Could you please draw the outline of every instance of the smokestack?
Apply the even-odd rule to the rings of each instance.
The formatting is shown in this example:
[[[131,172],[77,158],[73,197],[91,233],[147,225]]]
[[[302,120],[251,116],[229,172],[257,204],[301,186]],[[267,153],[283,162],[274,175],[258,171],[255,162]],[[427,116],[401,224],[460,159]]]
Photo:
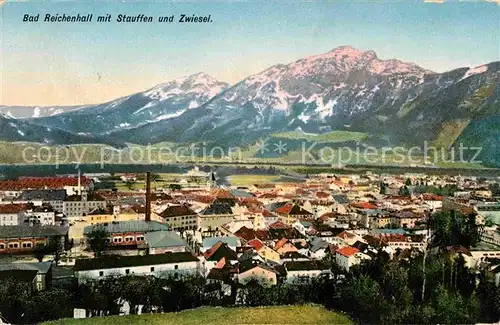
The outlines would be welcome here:
[[[151,193],[150,172],[147,172],[146,179],[146,200],[145,215],[145,219],[146,221],[150,221],[151,219],[151,201],[150,203],[151,197]]]
[[[77,188],[78,195],[81,195],[82,194],[81,187],[81,174],[79,168],[78,171],[78,190]]]

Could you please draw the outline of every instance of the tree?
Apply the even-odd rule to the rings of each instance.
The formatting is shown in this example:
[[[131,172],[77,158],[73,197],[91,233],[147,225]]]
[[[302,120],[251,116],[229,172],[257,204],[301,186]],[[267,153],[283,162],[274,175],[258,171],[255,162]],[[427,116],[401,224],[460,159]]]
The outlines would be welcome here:
[[[383,194],[383,195],[387,194],[387,184],[383,182],[381,182],[380,185],[380,190],[379,194]]]
[[[132,181],[128,179],[125,182],[125,186],[130,190],[132,190],[134,187],[135,183]]]
[[[48,245],[46,250],[48,254],[52,254],[55,263],[57,266],[59,262],[63,253],[65,252],[63,242],[63,237],[61,236],[52,236],[54,237],[50,237]]]
[[[406,187],[407,186],[411,186],[412,184],[412,182],[410,178],[407,178],[405,182]]]
[[[400,195],[405,196],[409,196],[410,194],[410,193],[409,189],[407,185],[406,185],[401,188],[400,187],[399,194]]]
[[[94,227],[92,231],[86,235],[87,237],[87,247],[93,252],[95,257],[101,257],[103,252],[108,248],[109,244],[109,234],[104,227],[100,225],[101,226]]]
[[[0,282],[0,315],[11,323],[13,324],[22,322],[22,316],[25,311],[25,307],[24,302],[29,299],[29,295],[31,291],[30,284],[25,282],[20,282],[12,278],[3,278]]]
[[[181,190],[182,186],[181,188],[181,185],[177,184],[170,184],[169,187],[170,190]]]
[[[467,215],[452,210],[447,212],[439,212],[431,215],[429,224],[433,236],[432,241],[432,245],[436,247],[438,246],[442,247],[454,245],[461,245],[467,248],[469,248],[476,245],[481,239],[482,233],[484,226],[476,223],[476,215],[473,214]]]
[[[42,262],[44,258],[47,254],[47,248],[45,245],[41,244],[38,245],[37,244],[33,250],[33,256],[40,262]]]

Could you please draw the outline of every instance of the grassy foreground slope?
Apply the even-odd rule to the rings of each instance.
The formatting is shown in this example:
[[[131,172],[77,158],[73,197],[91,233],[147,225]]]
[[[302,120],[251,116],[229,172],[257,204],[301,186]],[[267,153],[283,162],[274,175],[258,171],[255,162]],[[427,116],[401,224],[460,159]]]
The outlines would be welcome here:
[[[130,325],[142,324],[147,325],[193,325],[226,324],[230,325],[235,324],[354,324],[349,318],[343,315],[328,311],[322,307],[312,306],[279,306],[275,307],[235,308],[222,308],[204,307],[192,310],[188,310],[176,313],[134,315],[124,316],[115,316],[81,319],[65,319],[41,324],[44,325],[83,325],[87,324],[98,325],[113,325],[117,324]]]

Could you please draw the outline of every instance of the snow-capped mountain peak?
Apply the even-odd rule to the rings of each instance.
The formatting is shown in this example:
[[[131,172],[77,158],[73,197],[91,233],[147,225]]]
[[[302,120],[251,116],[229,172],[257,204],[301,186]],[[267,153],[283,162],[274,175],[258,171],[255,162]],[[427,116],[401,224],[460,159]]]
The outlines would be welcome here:
[[[198,73],[188,76],[179,78],[166,83],[160,84],[144,92],[143,95],[157,101],[161,101],[166,100],[174,96],[177,96],[185,94],[195,94],[206,99],[213,97],[221,92],[229,86],[227,83],[221,82],[209,75],[204,73]]]
[[[321,103],[321,109],[316,111],[317,118],[322,119],[332,115],[337,104],[345,106],[340,110],[349,110],[348,115],[355,111],[362,111],[367,109],[372,98],[377,97],[377,93],[387,91],[380,86],[384,84],[390,85],[390,91],[394,95],[386,96],[389,101],[401,89],[421,83],[425,74],[433,73],[414,64],[392,59],[388,60],[380,60],[374,50],[363,51],[351,46],[340,46],[328,52],[311,56],[286,64],[275,65],[257,74],[250,76],[228,90],[215,100],[223,101],[219,106],[237,107],[251,102],[257,110],[275,109],[288,112],[294,103]],[[305,123],[311,119],[302,115],[302,119]],[[351,105],[341,104],[349,98]],[[365,102],[353,105],[352,103],[361,101]]]

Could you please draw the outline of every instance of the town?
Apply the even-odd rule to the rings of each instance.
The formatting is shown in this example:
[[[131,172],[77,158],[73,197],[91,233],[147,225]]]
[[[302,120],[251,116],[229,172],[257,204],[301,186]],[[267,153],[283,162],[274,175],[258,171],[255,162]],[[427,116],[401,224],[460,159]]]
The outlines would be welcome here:
[[[216,286],[221,297],[234,304],[245,304],[249,298],[234,288],[256,282],[265,288],[283,284],[300,286],[321,279],[338,284],[348,280],[349,274],[383,255],[390,261],[409,261],[422,255],[424,266],[426,256],[438,249],[463,260],[463,267],[476,276],[483,275],[497,287],[500,283],[500,190],[498,179],[463,176],[429,176],[424,174],[380,175],[369,172],[357,175],[313,174],[300,181],[265,181],[242,185],[219,185],[216,172],[195,167],[178,176],[175,182],[161,182],[162,175],[149,172],[145,174],[79,174],[48,177],[24,177],[0,181],[0,279],[27,284],[30,294],[35,294],[63,284],[73,283],[78,286],[124,277],[145,277],[180,279],[193,276],[203,278],[206,286]],[[123,299],[116,313],[123,314],[147,312],[143,302],[137,303]],[[80,318],[108,314],[83,306],[74,306],[71,317]],[[128,188],[102,188],[101,183],[110,178],[129,184]],[[9,321],[22,321],[21,316],[9,314],[8,306],[0,304],[0,313]],[[477,237],[463,238],[472,227],[478,228]],[[467,230],[451,229],[462,220],[473,221],[459,226]]]

